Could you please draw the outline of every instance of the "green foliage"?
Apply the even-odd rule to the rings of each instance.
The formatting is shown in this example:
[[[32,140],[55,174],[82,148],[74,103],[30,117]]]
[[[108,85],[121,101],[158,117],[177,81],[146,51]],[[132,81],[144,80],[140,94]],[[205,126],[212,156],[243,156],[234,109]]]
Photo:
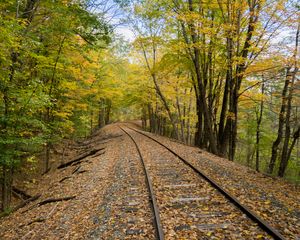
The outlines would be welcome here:
[[[83,127],[74,116],[78,113],[73,111],[79,104],[85,104],[85,99],[88,82],[97,74],[92,72],[96,68],[96,64],[89,75],[84,76],[82,64],[92,63],[97,64],[97,59],[90,59],[90,52],[106,46],[110,41],[112,29],[104,20],[101,14],[91,14],[81,3],[74,1],[31,1],[35,4],[31,10],[28,1],[1,1],[0,8],[0,100],[0,149],[1,153],[0,166],[18,167],[24,161],[31,159],[25,156],[42,151],[46,143],[55,143],[66,137],[71,135],[75,127]],[[86,113],[83,108],[81,115]],[[80,57],[81,62],[77,62]]]

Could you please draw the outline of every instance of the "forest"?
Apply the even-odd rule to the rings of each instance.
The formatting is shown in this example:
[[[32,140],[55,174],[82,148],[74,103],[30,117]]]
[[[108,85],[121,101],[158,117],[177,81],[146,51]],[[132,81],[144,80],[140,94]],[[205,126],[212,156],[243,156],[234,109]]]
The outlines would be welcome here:
[[[28,181],[28,177],[44,174],[51,170],[51,158],[59,145],[85,138],[104,125],[117,121],[141,120],[143,128],[154,133],[170,137],[189,145],[194,145],[224,158],[224,161],[235,161],[263,173],[299,184],[300,178],[300,89],[299,58],[300,6],[296,0],[131,0],[42,0],[2,0],[0,4],[0,161],[1,209],[9,212],[15,179]]]

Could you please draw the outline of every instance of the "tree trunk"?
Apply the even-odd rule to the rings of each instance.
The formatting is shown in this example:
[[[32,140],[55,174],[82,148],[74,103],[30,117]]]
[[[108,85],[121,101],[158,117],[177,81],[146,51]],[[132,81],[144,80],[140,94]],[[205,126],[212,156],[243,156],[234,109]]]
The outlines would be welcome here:
[[[10,174],[9,167],[7,167],[5,163],[2,163],[2,177],[1,181],[2,199],[2,203],[1,207],[2,211],[4,211],[10,207],[11,193]],[[5,135],[7,132],[9,115],[10,115],[10,99],[8,93],[8,88],[5,88],[2,93],[3,94],[4,110],[4,116],[3,116],[5,120],[3,123],[3,128],[1,129],[4,133]],[[4,150],[8,150],[9,147],[8,144],[3,144]],[[13,71],[11,71],[11,74],[13,74]]]
[[[198,106],[202,109],[203,113],[204,123],[205,121],[206,125],[205,131],[209,141],[209,146],[212,153],[217,154],[218,152],[217,147],[217,143],[216,138],[213,131],[212,124],[213,123],[211,115],[207,105],[206,98],[205,90],[202,82],[201,75],[199,59],[199,49],[195,48],[194,47],[195,57],[193,61],[196,72],[196,76],[198,85],[200,101],[200,106]]]
[[[141,115],[142,125],[143,130],[146,130],[147,128],[147,110],[145,106],[142,106],[142,111]]]
[[[51,144],[48,142],[46,143],[45,156],[45,166],[44,173],[47,173],[49,171],[50,155]]]
[[[285,82],[281,97],[282,97],[282,101],[281,108],[279,115],[279,122],[278,126],[277,137],[275,141],[273,142],[272,147],[272,153],[269,165],[268,172],[270,174],[272,174],[274,169],[277,158],[279,144],[280,144],[282,139],[283,133],[283,129],[285,120],[286,110],[286,101],[287,101],[286,97],[288,88],[290,81],[290,68],[287,69],[287,70]]]
[[[200,106],[200,101],[198,92],[194,77],[193,78],[193,74],[192,76],[193,88],[194,88],[196,100],[196,112],[197,116],[196,129],[194,142],[195,146],[202,148],[204,146],[201,146],[202,127],[202,114]]]
[[[260,130],[262,119],[264,103],[264,98],[263,100],[264,94],[264,79],[262,79],[262,83],[261,90],[262,98],[261,100],[259,112],[256,113],[257,126],[256,131],[256,171],[260,172],[259,171],[259,167],[260,159],[259,153],[260,155]]]
[[[299,138],[300,134],[300,125],[293,135],[293,140],[291,144],[287,154],[286,161],[282,162],[282,164],[280,164],[279,173],[278,175],[279,177],[283,177],[288,164],[288,159],[289,161],[292,152],[296,143]]]
[[[227,114],[229,89],[230,75],[228,69],[227,71],[223,97],[221,113],[220,115],[219,122],[218,141],[219,155],[223,157],[226,157],[227,153],[228,139],[228,135],[225,130],[226,116]]]
[[[101,98],[99,102],[99,106],[98,121],[98,128],[101,128],[105,126],[106,111],[105,110],[105,99]]]
[[[192,97],[191,93],[193,89],[192,87],[190,90],[189,106],[188,104],[187,116],[188,118],[186,125],[187,125],[187,133],[186,140],[187,144],[191,145],[191,130],[190,115],[192,107]]]
[[[156,92],[164,107],[167,112],[168,116],[170,120],[174,131],[175,131],[176,137],[178,140],[179,138],[179,134],[177,129],[176,122],[170,108],[169,107],[167,100],[161,91],[160,87],[157,81],[157,77],[155,72],[154,71],[156,67],[156,61],[157,47],[155,43],[153,41],[152,43],[153,49],[152,47],[153,56],[152,54],[153,61],[152,68],[150,65],[149,61],[145,48],[145,47],[142,42],[141,45],[144,57],[148,70],[150,74],[155,87]]]
[[[90,116],[90,134],[92,135],[94,127],[94,113],[93,109],[91,109]]]
[[[154,125],[153,120],[153,112],[152,107],[150,103],[148,103],[147,106],[148,113],[149,119],[149,128],[150,132],[153,132],[153,123]]]
[[[300,24],[298,24],[297,33],[296,31],[295,47],[293,57],[294,72],[291,72],[291,66],[287,67],[286,77],[284,87],[282,93],[282,101],[281,110],[279,116],[279,122],[277,138],[274,142],[272,148],[272,154],[269,166],[269,173],[273,173],[274,168],[277,156],[278,147],[282,139],[284,123],[286,123],[286,132],[285,137],[286,137],[282,153],[280,166],[279,170],[278,175],[282,177],[286,168],[289,157],[288,151],[288,147],[290,135],[290,119],[291,105],[293,94],[293,90],[294,84],[298,70],[297,59],[299,40]],[[287,95],[288,87],[289,89],[289,94],[287,100]],[[290,89],[289,86],[291,84]],[[286,110],[287,107],[287,112]]]
[[[288,163],[291,152],[299,135],[299,134],[297,130],[294,135],[294,139],[290,150],[288,149],[289,147],[290,138],[291,130],[290,123],[290,119],[292,107],[292,97],[293,99],[294,86],[296,78],[296,74],[298,73],[297,59],[298,45],[300,28],[300,24],[299,22],[296,36],[296,40],[295,49],[293,57],[294,71],[290,73],[291,80],[290,83],[289,91],[287,99],[287,104],[286,108],[287,108],[286,114],[285,125],[285,137],[282,152],[280,165],[279,169],[278,174],[279,177],[283,177]]]
[[[161,91],[156,79],[156,75],[154,74],[152,74],[152,78],[155,86],[156,91],[161,100],[163,104],[163,105],[167,112],[172,125],[173,129],[175,133],[175,137],[178,139],[180,139],[179,133],[178,131],[176,122],[172,114],[166,99],[165,98]]]
[[[105,112],[105,125],[109,124],[110,120],[110,114],[112,106],[112,101],[110,99],[106,99]]]
[[[12,166],[5,166],[5,164],[2,168],[2,206],[1,204],[2,211],[4,211],[10,207],[12,190],[13,173],[13,169]]]
[[[217,149],[217,142],[216,137],[213,131],[213,120],[207,105],[206,98],[206,91],[201,72],[200,59],[200,51],[198,47],[194,46],[192,51],[190,52],[194,67],[196,75],[196,81],[194,81],[197,85],[196,91],[198,91],[198,98],[197,104],[199,104],[198,109],[203,112],[203,119],[206,124],[206,128],[204,129],[206,133],[205,135],[208,137],[209,145],[211,152],[217,154],[218,150]],[[194,23],[190,22],[188,24],[191,36],[191,40],[194,45],[197,45],[199,40],[199,36],[197,35]],[[197,127],[199,132],[196,135],[196,142],[199,141],[200,133],[199,129],[201,126],[201,122],[199,121],[200,115],[200,111],[197,111],[198,119]],[[182,24],[184,38],[187,44],[191,43],[188,38],[186,30],[183,23]],[[193,0],[188,0],[188,8],[190,12],[194,12],[194,5]]]
[[[176,98],[176,105],[178,113],[178,117],[180,125],[180,139],[178,139],[184,142],[185,142],[184,126],[184,120],[182,119],[182,115],[180,105],[180,101],[178,95],[178,89],[175,91],[177,91]]]

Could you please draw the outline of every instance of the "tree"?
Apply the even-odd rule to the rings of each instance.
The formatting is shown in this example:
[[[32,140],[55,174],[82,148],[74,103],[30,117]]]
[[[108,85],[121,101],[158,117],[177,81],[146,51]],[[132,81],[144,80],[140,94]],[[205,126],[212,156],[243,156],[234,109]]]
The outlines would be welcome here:
[[[68,95],[70,91],[79,91],[79,88],[71,89],[70,81],[75,81],[77,77],[75,62],[71,60],[70,55],[75,52],[87,61],[86,53],[97,46],[102,47],[108,43],[109,27],[98,15],[92,14],[81,4],[70,1],[60,2],[31,0],[18,2],[5,1],[0,4],[1,12],[1,30],[5,33],[1,35],[1,74],[0,95],[2,100],[0,104],[0,138],[1,160],[2,210],[8,209],[10,204],[14,170],[32,154],[40,152],[44,144],[46,146],[45,155],[45,171],[49,170],[49,157],[51,145],[72,132],[72,123],[70,119],[74,105]],[[77,87],[86,87],[78,83]]]

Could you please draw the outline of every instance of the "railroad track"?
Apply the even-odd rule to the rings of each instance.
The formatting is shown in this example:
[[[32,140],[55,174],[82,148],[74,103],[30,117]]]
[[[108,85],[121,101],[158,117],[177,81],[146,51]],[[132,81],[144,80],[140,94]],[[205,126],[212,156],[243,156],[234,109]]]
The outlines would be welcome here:
[[[164,144],[145,133],[130,127],[126,126],[128,128],[120,127],[122,131],[128,135],[135,145],[144,169],[151,204],[153,213],[157,239],[161,240],[166,238],[173,239],[169,237],[173,234],[175,240],[177,236],[186,239],[188,235],[192,239],[210,239],[214,231],[222,231],[218,234],[224,234],[224,240],[229,232],[235,231],[246,239],[252,236],[251,231],[264,239],[285,239],[280,233],[234,197],[212,179]],[[146,149],[142,149],[137,140],[127,129],[139,134],[144,140],[151,144],[155,143],[162,147],[164,155],[152,152],[151,158],[145,159],[143,153]],[[174,221],[168,221],[169,215],[174,216]],[[205,213],[201,212],[199,214],[199,209],[204,209]],[[229,223],[226,218],[233,218]],[[167,200],[164,199],[165,195],[169,197]],[[208,223],[211,219],[213,223]],[[176,219],[180,219],[178,223]],[[247,216],[246,219],[243,214]],[[238,222],[244,222],[243,224]]]
[[[146,182],[149,193],[151,207],[154,214],[154,224],[156,231],[157,238],[160,240],[162,240],[164,239],[164,235],[160,218],[158,207],[156,199],[153,188],[152,182],[150,178],[150,176],[147,169],[143,158],[139,148],[135,140],[127,131],[120,127],[120,128],[125,134],[129,136],[129,137],[133,142],[134,143],[139,155],[144,171],[146,178]]]

